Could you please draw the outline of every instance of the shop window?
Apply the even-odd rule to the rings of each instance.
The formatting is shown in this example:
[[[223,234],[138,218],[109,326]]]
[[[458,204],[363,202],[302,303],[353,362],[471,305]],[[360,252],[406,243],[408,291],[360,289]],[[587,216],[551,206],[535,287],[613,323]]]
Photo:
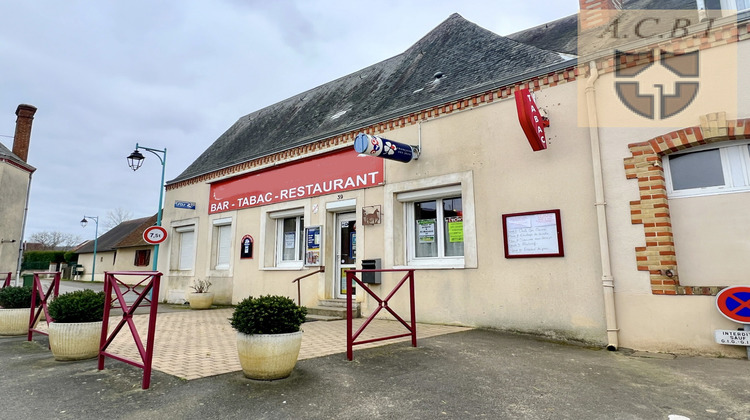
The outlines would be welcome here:
[[[179,245],[177,270],[191,270],[194,268],[195,256],[195,233],[194,226],[186,226],[184,227],[180,227],[175,229],[178,235],[178,243]]]
[[[215,269],[220,270],[227,270],[230,266],[231,244],[231,218],[227,219],[221,219],[213,221],[214,229],[214,244],[213,244],[215,259]]]
[[[304,225],[303,208],[292,209],[270,213],[267,215],[274,221],[275,231],[275,253],[274,266],[280,268],[301,268],[303,264],[304,242]]]
[[[139,267],[144,266],[148,266],[150,262],[150,258],[151,250],[136,250],[135,254],[134,265],[134,266]]]
[[[745,191],[750,191],[750,146],[746,143],[735,143],[727,146],[704,148],[683,153],[679,153],[666,156],[664,160],[667,187],[670,198],[697,196]]]
[[[397,200],[405,204],[405,214],[407,264],[411,266],[464,267],[464,222],[463,199],[461,195],[461,185],[454,185],[429,190],[401,193],[397,195]]]

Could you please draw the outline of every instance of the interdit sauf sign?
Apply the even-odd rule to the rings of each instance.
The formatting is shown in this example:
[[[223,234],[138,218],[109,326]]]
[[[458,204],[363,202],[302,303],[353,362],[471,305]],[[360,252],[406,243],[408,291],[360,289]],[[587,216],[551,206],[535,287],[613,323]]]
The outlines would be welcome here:
[[[347,150],[307,160],[292,163],[259,172],[217,182],[210,186],[209,214],[217,213],[300,199],[377,186],[384,183],[384,160],[361,157],[355,151]]]

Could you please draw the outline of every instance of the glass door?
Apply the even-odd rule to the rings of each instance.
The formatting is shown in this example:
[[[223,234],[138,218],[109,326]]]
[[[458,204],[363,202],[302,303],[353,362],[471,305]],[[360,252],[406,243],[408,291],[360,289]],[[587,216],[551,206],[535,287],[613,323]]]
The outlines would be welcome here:
[[[336,264],[334,294],[336,298],[346,298],[347,289],[346,280],[346,271],[350,269],[356,269],[356,249],[357,245],[356,222],[356,213],[353,212],[349,213],[338,213],[336,216]]]

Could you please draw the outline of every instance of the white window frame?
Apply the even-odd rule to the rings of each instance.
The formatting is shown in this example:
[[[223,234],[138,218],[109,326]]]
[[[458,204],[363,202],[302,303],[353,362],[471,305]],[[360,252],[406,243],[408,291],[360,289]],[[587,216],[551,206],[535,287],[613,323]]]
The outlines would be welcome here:
[[[669,198],[679,198],[743,192],[750,191],[750,141],[733,141],[719,144],[713,144],[690,148],[683,152],[667,155],[662,159],[664,167],[665,181]],[[719,149],[724,179],[724,185],[674,190],[670,164],[670,157],[695,152]]]
[[[302,269],[304,260],[303,256],[304,250],[301,242],[304,235],[304,208],[295,208],[286,210],[274,212],[268,214],[270,218],[275,220],[276,225],[275,230],[275,266],[278,268],[295,269]],[[285,242],[284,233],[284,220],[294,218],[296,226],[295,229],[295,259],[291,260],[283,260]]]
[[[398,193],[395,198],[404,205],[406,236],[406,264],[411,267],[464,268],[465,253],[461,256],[444,256],[444,236],[442,198],[450,198],[461,197],[463,206],[462,188],[460,184],[456,184],[429,189]],[[416,257],[416,240],[415,229],[416,221],[414,207],[416,202],[437,200],[436,209],[437,213],[435,242],[437,243],[438,257]]]
[[[184,226],[176,227],[175,230],[179,235],[179,249],[177,255],[178,260],[177,265],[177,270],[184,271],[194,270],[195,266],[195,257],[196,245],[195,241],[196,237],[196,232],[195,225]],[[191,233],[191,239],[186,240],[187,236],[184,236],[188,233]],[[189,244],[191,248],[185,249],[184,247]]]
[[[217,219],[212,222],[214,227],[215,254],[214,269],[217,270],[229,270],[231,262],[232,240],[232,218],[223,218],[221,219]]]
[[[746,9],[750,7],[750,2],[747,0],[720,0],[720,5],[723,10],[730,10],[741,11]]]
[[[473,171],[464,171],[442,175],[386,184],[383,189],[386,198],[382,215],[385,234],[385,242],[393,245],[385,248],[383,266],[398,269],[418,268],[423,269],[469,269],[478,268],[477,231],[476,227]],[[399,196],[403,200],[416,201],[420,198],[429,198],[428,192],[434,193],[438,196],[450,191],[440,189],[444,187],[459,188],[463,210],[464,252],[463,263],[457,259],[448,260],[453,264],[449,265],[438,261],[423,261],[416,265],[411,265],[408,259],[407,231],[413,227],[408,225],[408,219],[406,213],[407,207],[405,203],[398,200]],[[442,197],[455,196],[457,194],[449,194]]]

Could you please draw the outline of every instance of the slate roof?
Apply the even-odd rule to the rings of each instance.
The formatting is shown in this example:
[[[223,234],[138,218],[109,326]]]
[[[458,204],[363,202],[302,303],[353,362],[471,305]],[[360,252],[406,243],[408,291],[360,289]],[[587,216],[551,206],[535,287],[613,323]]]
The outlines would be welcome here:
[[[16,155],[9,149],[0,142],[0,159],[5,159],[9,160],[22,167],[27,169],[29,172],[33,172],[37,169],[21,159]]]
[[[572,55],[577,55],[578,39],[578,15],[575,14],[506,36],[511,39],[540,48]],[[623,10],[696,10],[696,0],[625,0],[623,4]]]
[[[220,137],[180,175],[166,184],[175,183],[236,164],[346,132],[455,98],[486,90],[487,86],[564,60],[559,54],[498,35],[466,20],[458,14],[454,14],[401,54],[242,117]]]
[[[121,223],[115,227],[98,237],[97,244],[97,252],[104,252],[113,251],[121,247],[120,243],[123,242],[137,232],[142,235],[144,229],[148,226],[146,223],[153,218],[154,222],[150,224],[154,224],[157,216],[148,217],[130,220]],[[77,254],[94,253],[94,241],[90,240],[75,251]],[[148,245],[144,240],[143,244]],[[135,246],[133,245],[125,245],[128,246]]]

